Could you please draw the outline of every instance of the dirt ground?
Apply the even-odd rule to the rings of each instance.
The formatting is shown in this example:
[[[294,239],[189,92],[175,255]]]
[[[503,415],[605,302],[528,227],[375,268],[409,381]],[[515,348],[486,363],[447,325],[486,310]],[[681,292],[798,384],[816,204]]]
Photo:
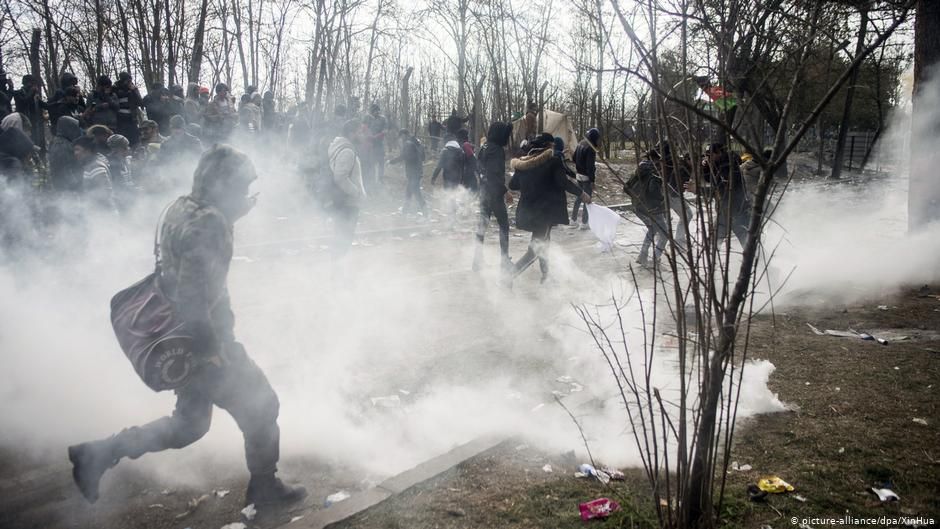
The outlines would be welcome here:
[[[725,527],[760,528],[796,527],[791,518],[856,516],[927,516],[940,519],[940,400],[937,395],[940,366],[940,300],[937,289],[920,289],[864,304],[849,306],[815,305],[758,318],[753,327],[751,356],[770,360],[777,367],[769,384],[784,402],[794,405],[797,411],[758,416],[740,427],[731,459],[754,469],[728,472]],[[599,497],[615,498],[625,509],[601,524],[613,527],[650,527],[655,519],[646,486],[640,471],[627,471],[627,481],[606,487],[598,482],[572,477],[579,462],[556,454],[542,454],[513,442],[508,442],[337,526],[346,529],[369,529],[582,527],[577,504]],[[813,334],[805,323],[810,322],[821,329],[894,330],[910,338],[883,345],[873,342]],[[745,488],[765,475],[778,475],[796,487],[793,494],[774,496],[762,503],[747,502]],[[867,488],[890,480],[901,501],[883,505]],[[552,474],[541,470],[544,464],[552,464]],[[926,426],[913,421],[914,417],[928,421]]]

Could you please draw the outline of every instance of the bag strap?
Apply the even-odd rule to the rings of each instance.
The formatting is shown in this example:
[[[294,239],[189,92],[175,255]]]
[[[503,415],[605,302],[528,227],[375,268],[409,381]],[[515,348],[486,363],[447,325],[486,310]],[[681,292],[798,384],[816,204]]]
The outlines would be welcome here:
[[[158,218],[154,236],[154,249],[153,251],[155,259],[155,270],[159,273],[161,262],[160,246],[162,241],[162,227],[169,209],[175,201],[167,205],[162,211]]]

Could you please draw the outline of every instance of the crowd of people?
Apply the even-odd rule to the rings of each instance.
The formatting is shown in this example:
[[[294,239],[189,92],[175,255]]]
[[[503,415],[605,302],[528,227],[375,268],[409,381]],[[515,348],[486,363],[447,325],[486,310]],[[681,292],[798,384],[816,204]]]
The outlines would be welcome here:
[[[600,130],[591,127],[572,150],[561,138],[533,131],[535,107],[530,106],[516,131],[509,122],[493,122],[477,146],[466,127],[472,118],[453,111],[442,121],[429,117],[426,135],[420,136],[405,128],[396,130],[375,101],[364,113],[356,96],[336,105],[331,116],[315,120],[303,102],[286,113],[278,113],[273,92],[260,93],[250,85],[238,103],[225,83],[216,84],[213,90],[191,83],[185,92],[181,86],[152,85],[144,97],[128,72],[120,72],[115,83],[107,76],[99,76],[92,91],[84,92],[74,74],[62,74],[58,91],[44,101],[39,79],[24,75],[19,90],[3,75],[0,92],[0,167],[6,187],[44,197],[75,196],[86,206],[122,215],[140,193],[178,188],[180,175],[189,173],[207,147],[216,144],[286,146],[285,165],[302,177],[313,197],[333,218],[335,231],[334,257],[342,257],[352,244],[361,208],[371,196],[391,194],[385,175],[386,165],[402,164],[405,180],[400,212],[428,220],[431,205],[422,188],[426,165],[431,165],[431,187],[441,178],[445,213],[453,226],[461,201],[478,215],[473,271],[483,268],[483,240],[493,217],[498,224],[501,270],[507,283],[538,259],[544,280],[548,273],[547,251],[553,225],[573,223],[587,230],[602,138]],[[659,259],[670,236],[684,247],[692,212],[682,195],[690,189],[691,161],[672,152],[667,142],[649,151],[623,189],[632,199],[634,213],[648,227],[638,260],[647,266],[651,247],[654,262]],[[752,188],[761,168],[752,160],[743,160],[720,144],[713,144],[702,162],[702,171],[717,204],[717,237],[733,236],[745,243],[750,202],[747,189]],[[526,253],[514,264],[509,253],[509,205],[514,200],[510,190],[519,192],[515,226],[533,235]],[[566,193],[574,195],[574,206],[568,215]],[[388,150],[398,151],[387,160]]]

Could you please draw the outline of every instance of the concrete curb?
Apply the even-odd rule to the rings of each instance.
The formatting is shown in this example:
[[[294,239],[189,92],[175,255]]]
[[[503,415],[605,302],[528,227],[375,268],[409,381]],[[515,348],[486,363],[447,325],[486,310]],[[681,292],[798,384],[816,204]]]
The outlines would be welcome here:
[[[355,494],[348,499],[324,509],[305,515],[303,519],[291,524],[282,525],[279,529],[285,528],[296,529],[322,529],[347,519],[376,505],[416,485],[429,480],[469,459],[489,450],[509,439],[501,436],[484,436],[459,446],[441,455],[437,456],[395,476],[390,477],[375,487]],[[595,399],[589,392],[578,392],[561,399],[569,410],[575,409]]]
[[[426,461],[404,472],[390,478],[373,488],[355,494],[348,499],[324,509],[308,514],[301,520],[292,524],[286,524],[280,527],[296,529],[322,529],[339,522],[374,506],[391,497],[432,478],[468,459],[493,448],[506,440],[506,438],[493,436],[479,438],[459,446],[441,455]]]

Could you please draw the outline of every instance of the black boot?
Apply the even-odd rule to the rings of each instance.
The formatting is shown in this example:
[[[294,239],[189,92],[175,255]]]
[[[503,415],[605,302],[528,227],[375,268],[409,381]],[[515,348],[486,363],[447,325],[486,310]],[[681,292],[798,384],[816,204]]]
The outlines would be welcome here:
[[[252,504],[259,505],[282,503],[291,503],[299,501],[303,499],[307,496],[307,490],[302,486],[291,486],[284,483],[273,474],[268,475],[258,476],[253,475],[250,480],[247,488],[245,504],[248,505]]]
[[[68,450],[69,458],[73,465],[73,478],[82,495],[91,503],[95,503],[99,496],[99,487],[100,479],[107,470],[115,465],[119,459],[114,457],[111,440],[96,441],[70,446]]]

